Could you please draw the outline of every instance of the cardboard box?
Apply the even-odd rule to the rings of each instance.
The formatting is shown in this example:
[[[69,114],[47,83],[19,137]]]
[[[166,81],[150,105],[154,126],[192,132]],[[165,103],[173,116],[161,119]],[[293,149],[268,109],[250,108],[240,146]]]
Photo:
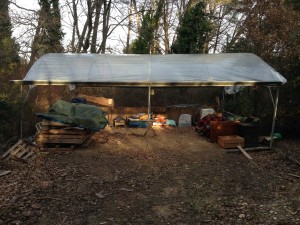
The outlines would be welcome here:
[[[218,136],[239,135],[238,134],[238,123],[237,123],[233,121],[210,121],[210,141],[213,142],[217,142],[218,140]]]
[[[236,135],[232,135],[228,136],[219,136],[218,139],[218,144],[223,148],[235,148],[239,145],[243,147],[244,147],[244,138],[241,137]]]

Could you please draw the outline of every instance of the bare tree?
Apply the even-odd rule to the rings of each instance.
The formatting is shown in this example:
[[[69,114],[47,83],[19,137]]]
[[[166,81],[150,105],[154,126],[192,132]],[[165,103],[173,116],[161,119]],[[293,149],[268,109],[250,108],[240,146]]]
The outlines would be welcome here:
[[[137,5],[136,0],[132,0],[133,5],[135,10],[136,19],[137,25],[137,29],[139,33],[140,31],[140,26],[141,28],[140,21],[141,21],[139,11],[137,7]]]
[[[148,11],[153,12],[153,4],[157,5],[159,0],[120,0],[116,1],[106,0],[64,0],[61,8],[64,13],[62,18],[66,35],[64,42],[67,46],[66,50],[69,52],[78,52],[105,53],[107,50],[112,51],[126,51],[134,38],[140,34],[143,17]],[[208,4],[207,12],[209,13],[211,22],[214,28],[207,37],[207,51],[212,52],[218,52],[222,50],[222,46],[234,39],[234,34],[238,33],[238,17],[240,14],[233,10],[232,1],[225,0],[221,1],[213,0],[206,0]],[[200,0],[163,0],[163,6],[162,11],[154,36],[155,48],[166,54],[170,51],[170,46],[176,36],[176,28],[179,24],[181,18],[189,7]],[[21,27],[26,27],[18,40],[23,45],[22,50],[30,48],[35,45],[36,41],[36,32],[40,32],[41,26],[38,22],[38,12],[31,11],[24,11],[27,9],[20,9],[24,12],[23,16],[19,11],[19,15],[15,14],[15,18],[18,16],[24,18],[15,19],[14,25],[18,25]],[[30,12],[32,20],[28,18],[26,22],[25,15]],[[123,42],[123,47],[118,50],[115,46]],[[14,2],[19,0],[10,0]],[[34,56],[34,51],[31,52]]]
[[[111,0],[110,0],[106,2],[105,0],[104,5],[103,12],[102,31],[102,40],[99,48],[97,52],[98,53],[104,54],[105,52],[106,44],[108,36],[109,28],[109,20],[111,9]]]
[[[19,53],[25,60],[29,60],[31,55],[33,42],[33,38],[35,35],[38,29],[38,12],[35,10],[25,8],[16,3],[16,1],[11,0],[10,3],[10,11],[11,19],[13,27],[13,32],[16,40],[20,48]]]
[[[93,33],[91,43],[91,53],[96,53],[97,49],[96,51],[98,33],[98,29],[100,21],[100,15],[103,3],[103,0],[96,0],[96,1],[95,5],[96,3],[95,18],[93,28]]]

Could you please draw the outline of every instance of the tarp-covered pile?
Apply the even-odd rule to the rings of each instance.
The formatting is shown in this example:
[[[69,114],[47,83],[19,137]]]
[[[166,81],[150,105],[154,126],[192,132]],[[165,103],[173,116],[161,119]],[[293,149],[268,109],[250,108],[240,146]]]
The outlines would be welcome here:
[[[36,113],[37,116],[43,117],[49,120],[66,124],[77,127],[88,129],[94,131],[99,131],[100,129],[104,129],[108,122],[105,116],[106,114],[99,108],[95,106],[91,105],[75,103],[71,103],[59,100],[52,105],[49,109],[47,113]]]
[[[44,118],[40,124],[38,131],[39,130],[36,140],[38,146],[49,149],[53,147],[58,148],[56,147],[63,148],[73,146],[81,146],[88,145],[91,137],[95,131],[99,131],[100,129],[104,129],[108,122],[105,117],[105,113],[101,109],[97,107],[92,105],[88,105],[80,103],[71,103],[59,100],[49,108],[48,112],[44,113],[36,113],[38,116]]]

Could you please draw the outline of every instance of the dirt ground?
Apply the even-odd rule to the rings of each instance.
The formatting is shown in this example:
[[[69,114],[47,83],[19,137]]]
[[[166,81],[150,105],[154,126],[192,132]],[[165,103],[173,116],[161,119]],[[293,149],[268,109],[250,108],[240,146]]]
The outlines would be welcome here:
[[[249,153],[254,160],[249,160],[241,153],[228,153],[216,144],[212,144],[189,128],[155,128],[156,136],[151,130],[144,136],[145,129],[121,128],[109,128],[96,134],[96,143],[88,148],[59,153],[42,153],[34,160],[27,163],[0,160],[0,172],[10,170],[9,174],[0,176],[0,224],[81,225],[142,225],[153,224],[157,225],[244,224],[300,224],[300,167],[297,163],[300,157],[299,140],[283,140],[276,143],[276,150]]]

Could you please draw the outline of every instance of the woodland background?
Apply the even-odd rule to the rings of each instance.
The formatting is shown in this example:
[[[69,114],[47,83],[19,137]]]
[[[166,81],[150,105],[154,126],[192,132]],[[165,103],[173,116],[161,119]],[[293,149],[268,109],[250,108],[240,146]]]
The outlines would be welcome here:
[[[25,135],[33,134],[36,119],[34,112],[43,111],[59,98],[69,98],[74,94],[66,87],[35,87],[27,97],[28,87],[24,87],[22,93],[19,86],[9,83],[14,79],[22,79],[35,61],[46,53],[55,52],[108,54],[132,53],[139,54],[203,54],[237,52],[250,52],[259,56],[284,76],[288,81],[280,90],[279,106],[276,132],[280,132],[287,137],[296,136],[300,130],[300,2],[295,0],[150,0],[38,0],[39,10],[26,9],[18,5],[18,0],[0,0],[0,144],[18,136],[21,118],[23,118]],[[264,87],[246,88],[232,97],[225,97],[226,101],[222,101],[222,106],[228,111],[245,116],[258,116],[266,127],[270,125],[273,112],[273,108],[268,89]],[[152,106],[164,106],[184,103],[215,104],[216,97],[223,98],[223,88],[177,88],[175,89],[157,89],[153,101]],[[117,106],[147,106],[147,90],[122,88],[80,88],[79,92],[97,96],[114,97]],[[22,117],[20,108],[24,108]]]

